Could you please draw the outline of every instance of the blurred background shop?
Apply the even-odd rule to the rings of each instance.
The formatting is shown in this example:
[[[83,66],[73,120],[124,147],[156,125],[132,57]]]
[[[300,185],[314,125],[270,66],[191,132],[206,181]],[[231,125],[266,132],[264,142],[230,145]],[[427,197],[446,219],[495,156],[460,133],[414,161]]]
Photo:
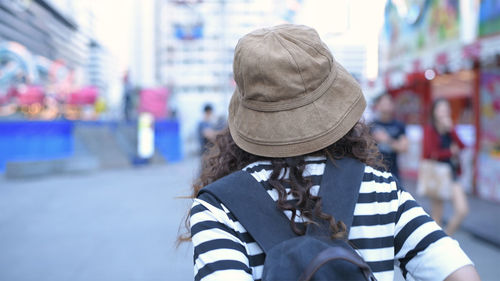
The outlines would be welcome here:
[[[451,101],[453,120],[458,126],[458,133],[468,147],[461,157],[465,167],[462,179],[467,192],[484,199],[498,202],[500,198],[499,172],[500,162],[498,155],[499,136],[496,129],[500,124],[498,107],[500,54],[500,1],[449,1],[388,1],[385,8],[385,18],[380,40],[380,75],[377,81],[367,81],[373,85],[381,84],[396,100],[398,111],[398,118],[408,124],[408,134],[411,143],[409,152],[403,156],[402,167],[406,178],[416,178],[421,151],[422,125],[428,123],[429,110],[433,100],[439,98],[445,98]]]

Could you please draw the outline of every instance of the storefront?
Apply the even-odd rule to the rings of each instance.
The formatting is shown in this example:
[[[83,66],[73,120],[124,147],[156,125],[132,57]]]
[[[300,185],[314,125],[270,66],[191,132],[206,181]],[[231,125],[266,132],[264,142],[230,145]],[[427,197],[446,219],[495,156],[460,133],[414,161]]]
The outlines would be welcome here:
[[[398,85],[390,82],[386,85],[387,91],[393,96],[397,109],[395,117],[407,125],[407,133],[410,143],[409,151],[401,156],[401,168],[403,176],[408,179],[417,179],[419,163],[421,156],[421,141],[423,137],[423,126],[429,123],[432,103],[435,99],[444,98],[450,101],[452,109],[452,117],[457,127],[457,131],[467,147],[462,155],[462,160],[464,167],[463,184],[468,192],[473,193],[475,153],[476,149],[477,127],[479,120],[478,114],[479,92],[479,68],[476,55],[470,56],[463,49],[454,51],[462,54],[451,59],[447,59],[441,54],[433,55],[435,65],[427,64],[426,69],[416,68],[410,73],[404,75],[403,82]],[[455,64],[453,73],[449,70],[452,64]],[[418,60],[413,65],[422,65]],[[387,78],[388,81],[398,79]]]
[[[478,110],[479,100],[479,87],[478,89],[480,75],[479,66],[476,58],[469,58],[474,61],[471,70],[463,67],[459,70],[454,72],[440,74],[430,81],[430,97],[427,107],[427,116],[431,116],[430,107],[433,100],[440,99],[444,99],[448,100],[451,106],[451,111],[453,122],[460,139],[465,143],[466,147],[461,154],[462,172],[461,181],[467,193],[472,194],[476,194],[475,185],[475,174],[477,158],[477,146],[479,118]]]
[[[408,1],[390,1],[386,8],[386,23],[381,41],[382,57],[381,68],[387,90],[396,100],[398,111],[397,118],[408,124],[407,134],[411,144],[410,151],[403,158],[403,175],[415,178],[417,174],[421,148],[422,126],[428,123],[432,101],[438,98],[444,98],[450,101],[453,119],[460,137],[467,144],[467,149],[462,153],[463,175],[462,180],[467,192],[489,201],[500,202],[500,116],[500,2],[495,0],[469,1],[446,1],[427,0],[412,5],[413,12],[405,14],[400,11],[408,11]],[[463,4],[468,2],[470,9],[459,9],[468,6]],[[467,35],[472,30],[476,33]]]
[[[479,44],[474,40],[470,40],[475,36],[466,34],[461,28],[472,24],[464,24],[464,20],[471,18],[469,9],[463,9],[463,4],[453,0],[441,1],[430,0],[421,2],[401,1],[389,1],[386,7],[384,31],[381,40],[381,68],[387,90],[395,99],[397,111],[395,117],[407,124],[407,135],[410,142],[409,152],[401,156],[401,168],[403,176],[410,179],[417,179],[424,125],[428,124],[432,102],[438,98],[447,98],[452,105],[453,117],[459,134],[468,147],[463,154],[464,172],[463,183],[469,193],[474,193],[474,169],[478,118],[479,88]]]

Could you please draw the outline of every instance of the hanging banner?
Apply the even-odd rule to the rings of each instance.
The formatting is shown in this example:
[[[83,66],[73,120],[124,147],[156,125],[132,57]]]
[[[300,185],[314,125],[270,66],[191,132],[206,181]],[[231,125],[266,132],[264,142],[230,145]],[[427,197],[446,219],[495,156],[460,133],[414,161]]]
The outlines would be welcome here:
[[[479,35],[484,36],[491,35],[496,33],[500,33],[500,1],[496,0],[482,0],[480,3],[479,26]]]
[[[434,47],[446,42],[460,39],[460,9],[459,0],[392,0],[387,2],[385,13],[385,21],[382,38],[386,45],[391,47],[387,55],[389,59],[394,58],[398,58]]]
[[[204,27],[203,18],[200,12],[199,7],[196,3],[189,3],[189,1],[178,1],[174,7],[175,10],[172,16],[173,26],[175,38],[182,40],[193,40],[200,39],[204,37]]]

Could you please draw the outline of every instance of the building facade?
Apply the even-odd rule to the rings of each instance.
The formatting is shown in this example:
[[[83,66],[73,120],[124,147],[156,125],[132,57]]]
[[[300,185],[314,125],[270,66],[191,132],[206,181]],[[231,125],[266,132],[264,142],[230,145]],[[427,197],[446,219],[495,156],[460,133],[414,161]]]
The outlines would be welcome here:
[[[0,116],[11,116],[13,106],[21,107],[21,111],[32,112],[29,118],[54,119],[64,114],[65,103],[83,99],[73,97],[73,95],[88,95],[82,89],[92,86],[97,87],[99,91],[91,95],[100,94],[107,102],[109,86],[110,75],[119,71],[112,67],[114,63],[111,55],[107,49],[99,43],[95,36],[94,16],[90,2],[86,1],[56,0],[33,0],[29,1],[15,0],[0,0]],[[87,108],[92,108],[94,98],[88,100]],[[60,108],[59,113],[45,114],[46,109],[52,113],[56,108]]]
[[[88,49],[87,45],[88,39],[81,33],[75,20],[66,14],[60,11],[49,2],[44,0],[30,1],[8,0],[0,0],[0,41],[9,41],[16,42],[23,45],[31,52],[37,55],[45,57],[51,60],[63,60],[69,67],[74,68],[83,65],[87,55]]]

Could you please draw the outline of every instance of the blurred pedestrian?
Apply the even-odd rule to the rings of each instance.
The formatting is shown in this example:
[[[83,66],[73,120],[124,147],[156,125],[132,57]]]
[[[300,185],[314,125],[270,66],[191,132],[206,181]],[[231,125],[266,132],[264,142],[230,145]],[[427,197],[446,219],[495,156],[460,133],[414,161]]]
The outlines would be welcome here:
[[[217,124],[213,112],[213,108],[211,104],[206,104],[203,109],[203,119],[199,122],[198,127],[198,136],[200,144],[200,154],[203,155],[206,151],[209,144],[213,142],[217,133],[216,126]]]
[[[419,193],[429,196],[432,204],[431,216],[437,223],[441,224],[444,201],[451,200],[454,210],[454,214],[448,222],[446,229],[447,235],[453,235],[468,212],[468,205],[466,195],[459,181],[459,176],[461,172],[460,159],[460,152],[465,146],[458,136],[455,130],[451,116],[451,110],[449,102],[445,99],[437,99],[433,104],[431,110],[431,124],[424,128],[423,147],[423,159],[419,177]]]
[[[395,119],[394,114],[395,107],[393,99],[387,92],[375,98],[374,107],[376,118],[371,125],[371,131],[373,136],[377,143],[378,148],[383,157],[384,163],[387,168],[398,180],[400,177],[398,162],[398,154],[406,152],[408,149],[408,140],[405,133],[405,124],[402,122]]]
[[[284,253],[319,233],[322,243],[345,242],[344,254],[353,244],[359,254],[369,265],[367,271],[372,271],[378,280],[393,280],[395,263],[410,280],[480,280],[475,269],[456,241],[447,236],[390,174],[376,169],[380,161],[379,153],[367,127],[360,119],[366,105],[361,89],[355,80],[333,57],[314,29],[293,24],[280,26],[257,30],[241,38],[236,46],[234,74],[237,86],[229,106],[228,129],[219,134],[209,152],[201,174],[193,188],[194,201],[190,213],[190,235],[194,248],[194,280],[297,280],[297,278],[285,278],[305,265],[299,261],[293,266],[286,262],[295,257],[298,261],[317,249],[304,247],[293,256]],[[283,248],[283,236],[294,239],[302,239]],[[282,269],[273,277],[273,265]],[[332,207],[338,211],[334,217]],[[273,246],[281,250],[273,251]]]
[[[123,87],[124,91],[123,96],[123,114],[126,122],[128,122],[132,120],[133,116],[133,107],[135,90],[132,85],[129,78],[129,74],[128,71],[127,71],[123,78]]]

